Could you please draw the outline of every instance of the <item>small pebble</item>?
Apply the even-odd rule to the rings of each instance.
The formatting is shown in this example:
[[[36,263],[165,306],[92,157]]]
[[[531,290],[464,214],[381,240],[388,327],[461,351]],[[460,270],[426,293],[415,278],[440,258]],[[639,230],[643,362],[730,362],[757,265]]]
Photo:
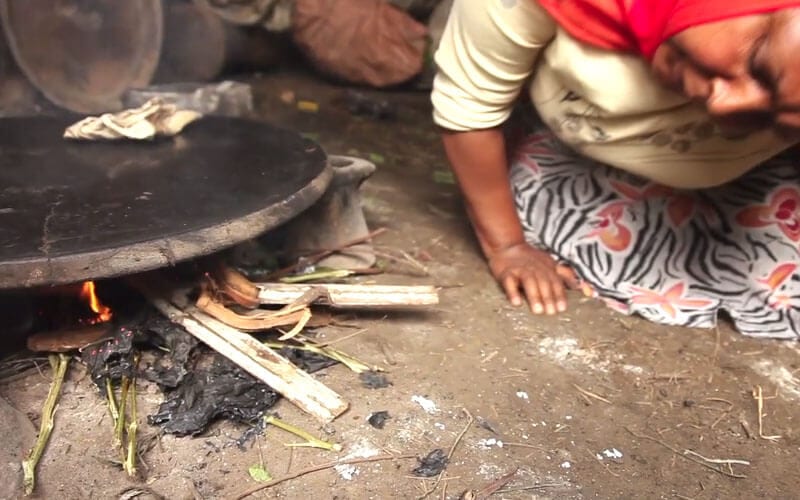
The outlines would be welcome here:
[[[359,377],[363,386],[370,389],[380,389],[388,387],[392,385],[392,384],[384,374],[372,371],[368,371],[360,374]]]
[[[612,449],[607,449],[602,451],[603,456],[607,458],[615,459],[619,459],[623,458],[623,456],[622,452],[621,452],[615,448],[610,448]]]
[[[502,449],[504,445],[502,441],[495,438],[489,438],[487,439],[483,439],[479,440],[477,444],[482,448],[487,449],[495,446]]]
[[[429,399],[418,395],[414,395],[411,399],[412,402],[419,404],[426,413],[430,414],[437,413],[438,409],[435,403]]]
[[[388,411],[379,411],[371,414],[367,419],[368,423],[373,427],[377,429],[383,429],[387,420],[390,418]]]

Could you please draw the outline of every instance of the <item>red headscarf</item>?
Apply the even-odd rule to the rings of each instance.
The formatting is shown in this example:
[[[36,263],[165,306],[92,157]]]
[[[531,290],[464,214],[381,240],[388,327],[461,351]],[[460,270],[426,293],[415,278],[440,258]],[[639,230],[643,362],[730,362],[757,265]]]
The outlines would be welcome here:
[[[552,15],[562,28],[579,40],[601,48],[638,53],[650,59],[660,44],[672,36],[690,27],[740,16],[770,12],[789,7],[800,7],[800,0],[790,0],[535,0]]]

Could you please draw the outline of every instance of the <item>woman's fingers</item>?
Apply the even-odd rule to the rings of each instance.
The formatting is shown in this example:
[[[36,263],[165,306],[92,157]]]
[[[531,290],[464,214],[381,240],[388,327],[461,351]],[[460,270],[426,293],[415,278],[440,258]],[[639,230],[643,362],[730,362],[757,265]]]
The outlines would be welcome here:
[[[519,281],[515,275],[509,272],[502,280],[502,284],[506,294],[511,304],[516,307],[521,305],[523,301],[520,292],[520,285]]]
[[[516,273],[509,273],[502,281],[504,290],[513,306],[520,306],[523,302],[522,291],[525,300],[534,314],[555,314],[566,310],[566,299],[565,288],[560,277],[554,272],[538,270],[539,272],[528,271]]]
[[[526,302],[534,314],[555,314],[566,310],[567,305],[565,284],[571,284],[576,282],[575,276],[569,268],[556,266],[551,256],[526,244],[507,248],[489,258],[489,264],[493,274],[499,281],[512,305],[518,306]]]
[[[561,279],[566,283],[566,285],[572,289],[578,289],[580,282],[575,272],[569,266],[562,264],[558,264],[556,267],[556,272]]]
[[[564,280],[558,273],[554,273],[551,279],[551,285],[553,292],[553,296],[556,312],[564,312],[567,307],[566,289]]]
[[[546,310],[546,302],[539,288],[536,276],[530,273],[526,273],[521,280],[521,284],[525,294],[526,298],[531,310],[535,314],[543,314]]]
[[[532,291],[537,289],[543,310],[538,312],[544,312],[550,315],[555,314],[556,310],[553,298],[553,292],[548,274],[551,273],[539,272],[534,276],[530,276],[524,281],[526,294],[534,292]]]
[[[561,279],[551,268],[540,272],[537,276],[537,283],[539,291],[545,310],[549,314],[555,314],[566,310],[566,298],[564,285]]]

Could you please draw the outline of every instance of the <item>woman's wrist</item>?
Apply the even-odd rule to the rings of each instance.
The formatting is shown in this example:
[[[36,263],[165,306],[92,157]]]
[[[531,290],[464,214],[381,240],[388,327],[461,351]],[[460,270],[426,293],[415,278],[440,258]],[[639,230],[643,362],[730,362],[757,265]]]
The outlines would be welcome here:
[[[473,224],[476,234],[485,257],[489,259],[512,248],[527,244],[520,225],[519,230],[513,230],[506,234],[495,233],[490,235],[480,229],[479,224]]]

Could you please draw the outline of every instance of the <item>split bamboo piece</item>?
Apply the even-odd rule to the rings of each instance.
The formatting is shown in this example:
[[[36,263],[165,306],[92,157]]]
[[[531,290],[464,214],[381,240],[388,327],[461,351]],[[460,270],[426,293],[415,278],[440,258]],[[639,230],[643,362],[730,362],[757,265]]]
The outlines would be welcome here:
[[[271,283],[256,283],[258,290],[258,300],[260,304],[288,304],[305,294],[316,289],[322,292],[316,303],[338,308],[361,308],[380,307],[384,308],[401,307],[410,307],[434,305],[439,303],[438,294],[435,288],[430,286],[367,285],[351,284],[293,284]]]
[[[326,305],[336,308],[379,308],[413,307],[435,305],[439,303],[438,293],[435,287],[427,286],[375,285],[349,284],[311,284],[253,283],[240,273],[226,266],[223,266],[214,273],[217,286],[236,302],[243,306],[253,308],[267,304],[278,305],[291,304],[306,296],[314,296],[314,303]]]

